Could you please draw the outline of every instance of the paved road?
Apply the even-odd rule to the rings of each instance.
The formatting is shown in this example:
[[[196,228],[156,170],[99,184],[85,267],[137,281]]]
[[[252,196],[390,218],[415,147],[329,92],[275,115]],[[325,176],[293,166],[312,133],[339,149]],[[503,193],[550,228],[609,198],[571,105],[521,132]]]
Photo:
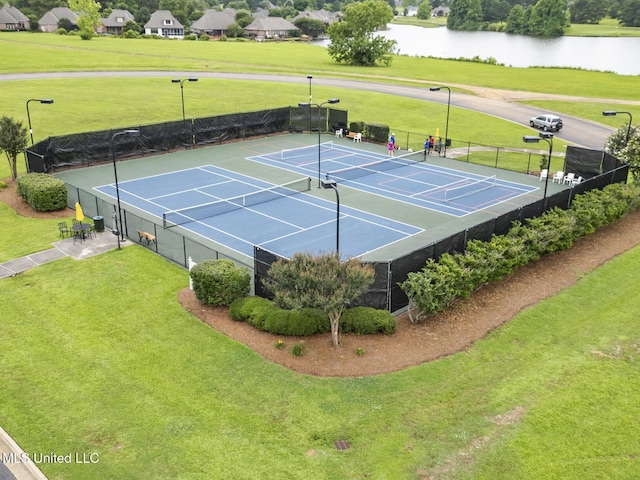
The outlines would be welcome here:
[[[451,106],[477,111],[527,126],[530,118],[543,112],[540,109],[513,102],[525,99],[549,99],[599,102],[603,103],[602,110],[611,109],[613,104],[620,103],[620,100],[592,99],[554,95],[533,94],[522,92],[512,92],[469,86],[452,84],[447,86],[463,88],[474,91],[475,95],[452,92],[451,97]],[[48,78],[126,77],[186,77],[196,75],[201,78],[209,78],[281,82],[308,85],[307,76],[208,72],[158,72],[119,71],[117,72],[67,72],[24,74],[12,74],[0,75],[0,81],[17,80],[28,80]],[[434,85],[425,83],[424,86],[407,86],[379,83],[371,81],[313,77],[313,82],[315,86],[355,89],[408,97],[428,101],[447,104],[448,92],[445,88],[439,92],[431,92],[428,87]],[[602,148],[606,138],[615,130],[607,126],[562,114],[565,126],[556,136],[572,144],[598,150]],[[626,104],[637,103],[625,101]]]

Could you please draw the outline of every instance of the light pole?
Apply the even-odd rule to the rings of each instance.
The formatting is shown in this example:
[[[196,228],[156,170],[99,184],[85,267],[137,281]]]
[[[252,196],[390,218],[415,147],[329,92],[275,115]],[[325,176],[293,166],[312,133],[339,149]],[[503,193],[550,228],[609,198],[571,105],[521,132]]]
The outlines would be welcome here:
[[[339,229],[340,207],[340,202],[338,190],[336,180],[322,179],[321,182],[322,188],[328,189],[331,188],[335,191],[336,197],[336,211],[337,215],[336,220],[336,252],[339,258]]]
[[[183,127],[186,133],[186,118],[185,114],[184,93],[184,82],[197,82],[199,78],[191,77],[190,78],[179,80],[181,79],[172,79],[171,82],[180,84],[181,94],[182,109],[183,123]],[[188,138],[186,144],[189,144]]]
[[[117,227],[113,233],[118,237],[118,249],[121,249],[121,241],[125,241],[123,229],[122,215],[121,208],[117,172],[115,151],[113,145],[115,138],[119,136],[135,136],[139,138],[140,134],[139,130],[123,130],[112,135],[110,142],[110,146],[112,153],[112,157],[114,172],[116,192],[119,223],[119,231]]]
[[[41,103],[42,104],[53,104],[55,100],[51,99],[29,99],[26,103],[26,107],[28,119],[28,123],[31,142],[31,145],[34,145],[34,142],[32,129],[30,117],[29,107],[29,103],[33,101],[36,101]]]
[[[320,104],[306,103],[299,103],[298,106],[301,107],[308,107],[310,112],[311,105],[317,107],[318,111],[318,188],[322,187],[321,186],[321,117],[321,109],[324,105],[329,104],[336,104],[340,102],[340,100],[336,98],[330,99]]]
[[[630,130],[632,122],[632,116],[630,112],[622,111],[603,111],[602,114],[604,116],[615,116],[618,114],[625,114],[629,116],[629,122],[626,135],[625,146],[625,148],[628,144],[630,134]]]
[[[309,82],[309,100],[308,121],[308,127],[310,133],[311,131],[311,107],[310,109],[312,102],[312,78],[314,78],[310,75],[306,75]]]
[[[450,109],[451,91],[449,87],[445,86],[441,86],[439,87],[430,87],[429,91],[439,91],[444,88],[448,90],[447,113],[446,117],[445,136],[444,155],[446,158],[446,152],[448,140],[448,131],[449,117]]]
[[[526,143],[538,143],[541,139],[546,141],[549,145],[549,154],[547,165],[547,175],[545,179],[545,184],[543,198],[546,198],[547,193],[548,179],[550,175],[551,171],[550,166],[551,159],[553,146],[553,134],[546,132],[540,132],[538,136],[523,136],[523,141]]]

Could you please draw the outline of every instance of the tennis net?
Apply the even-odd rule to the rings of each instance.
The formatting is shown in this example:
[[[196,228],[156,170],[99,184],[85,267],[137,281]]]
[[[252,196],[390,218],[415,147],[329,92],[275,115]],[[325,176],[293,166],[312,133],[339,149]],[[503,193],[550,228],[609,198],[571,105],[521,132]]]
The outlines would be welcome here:
[[[288,183],[267,188],[243,195],[208,203],[182,209],[174,210],[163,213],[163,226],[165,229],[204,219],[213,217],[239,209],[275,200],[310,190],[311,186],[311,179],[307,177]]]
[[[494,187],[496,183],[496,175],[488,177],[458,186],[445,189],[444,192],[444,197],[445,201],[451,201],[474,194],[487,189]]]
[[[281,151],[281,160],[286,160],[291,159],[308,157],[312,155],[316,155],[318,151],[318,145],[311,145],[313,146],[308,146],[291,149],[286,149]],[[328,151],[333,149],[334,145],[332,141],[320,143],[320,151]]]
[[[370,175],[420,163],[424,161],[424,155],[415,152],[411,152],[398,157],[387,158],[363,164],[332,171],[326,174],[326,179],[345,180],[350,180]]]

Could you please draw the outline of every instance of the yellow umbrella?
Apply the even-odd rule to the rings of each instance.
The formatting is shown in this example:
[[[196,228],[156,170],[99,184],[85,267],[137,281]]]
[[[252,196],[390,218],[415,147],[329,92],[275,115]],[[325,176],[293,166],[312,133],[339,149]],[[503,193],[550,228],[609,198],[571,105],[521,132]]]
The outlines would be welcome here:
[[[436,130],[436,132],[435,137],[437,141],[440,137],[440,133],[439,126]]]
[[[76,202],[75,209],[76,207],[76,220],[81,223],[84,219],[85,218],[83,212],[81,205],[80,206],[79,202]]]

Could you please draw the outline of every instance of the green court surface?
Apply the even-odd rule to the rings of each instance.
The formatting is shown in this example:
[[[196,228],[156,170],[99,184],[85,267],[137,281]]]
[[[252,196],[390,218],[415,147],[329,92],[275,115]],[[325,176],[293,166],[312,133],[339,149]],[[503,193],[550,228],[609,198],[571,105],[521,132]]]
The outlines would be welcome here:
[[[421,207],[339,185],[340,201],[343,205],[420,228],[422,232],[365,254],[361,259],[374,262],[387,261],[413,252],[472,226],[485,222],[502,214],[539,200],[543,195],[544,183],[536,176],[430,155],[425,158],[427,163],[487,177],[495,175],[499,179],[536,187],[532,192],[462,217],[456,217]],[[282,184],[301,178],[300,174],[248,160],[249,157],[267,154],[300,147],[318,144],[318,134],[283,134],[199,148],[174,151],[162,154],[117,161],[117,173],[119,182],[206,165],[212,165],[275,184]],[[112,210],[113,199],[93,189],[114,182],[114,165],[110,162],[99,165],[56,172],[55,176],[63,180],[68,186],[70,203],[80,198],[88,215],[104,215],[107,227],[111,227],[110,217],[100,206],[106,202]],[[197,242],[245,265],[253,266],[253,259],[203,238],[195,238]],[[331,135],[322,135],[320,141],[331,141],[371,152],[386,152],[386,145],[367,143],[356,143],[346,138],[335,138]],[[127,214],[134,214],[151,223],[158,234],[158,243],[162,242],[162,221],[123,202],[122,207]],[[312,189],[304,194],[322,198],[330,202],[335,202],[335,193],[330,189],[317,188],[317,178],[312,178]],[[139,241],[134,222],[128,220],[126,232],[132,241]],[[567,187],[549,181],[547,195],[551,195]],[[192,234],[183,232],[187,239]]]

